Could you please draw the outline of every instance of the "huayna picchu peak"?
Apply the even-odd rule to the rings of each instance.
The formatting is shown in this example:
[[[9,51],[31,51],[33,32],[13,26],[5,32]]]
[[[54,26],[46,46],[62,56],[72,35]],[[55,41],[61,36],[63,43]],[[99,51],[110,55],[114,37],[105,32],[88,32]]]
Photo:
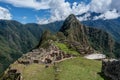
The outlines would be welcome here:
[[[9,67],[4,73],[2,77],[0,79],[5,80],[79,80],[77,79],[84,80],[104,80],[104,78],[106,78],[99,74],[103,73],[102,72],[101,67],[101,60],[105,58],[113,58],[115,57],[114,54],[115,45],[117,45],[115,41],[110,34],[100,29],[94,28],[89,27],[82,24],[79,21],[75,16],[76,15],[72,14],[68,16],[63,23],[63,24],[59,31],[55,33],[46,29],[46,32],[44,29],[42,32],[41,38],[39,39],[39,43],[31,51],[24,54],[12,64]],[[84,56],[95,55],[95,60],[90,60]]]

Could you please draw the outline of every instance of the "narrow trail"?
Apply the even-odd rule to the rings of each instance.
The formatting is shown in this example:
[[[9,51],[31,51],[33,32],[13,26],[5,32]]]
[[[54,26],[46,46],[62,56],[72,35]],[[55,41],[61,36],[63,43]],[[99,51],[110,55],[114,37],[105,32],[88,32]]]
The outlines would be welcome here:
[[[57,64],[55,62],[53,67],[54,69],[54,75],[55,79],[53,80],[59,80],[58,75],[59,75],[58,68]]]
[[[54,61],[53,65],[54,64],[53,66],[54,70],[55,73],[54,74],[55,79],[53,80],[59,80],[58,76],[60,71],[61,71],[58,66],[57,63],[70,59],[77,58],[75,57],[71,57],[69,58],[65,58],[61,60],[57,61]]]
[[[54,62],[58,63],[61,62],[65,60],[76,58],[77,57],[72,57],[68,58],[65,58],[61,60],[57,61]]]

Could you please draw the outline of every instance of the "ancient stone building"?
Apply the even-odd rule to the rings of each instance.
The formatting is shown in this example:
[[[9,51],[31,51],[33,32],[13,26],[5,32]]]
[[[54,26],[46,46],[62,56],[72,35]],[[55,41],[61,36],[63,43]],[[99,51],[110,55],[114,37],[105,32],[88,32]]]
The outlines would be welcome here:
[[[111,60],[106,59],[102,61],[102,71],[101,71],[104,75],[112,80],[120,80],[120,61],[115,59],[111,59]]]

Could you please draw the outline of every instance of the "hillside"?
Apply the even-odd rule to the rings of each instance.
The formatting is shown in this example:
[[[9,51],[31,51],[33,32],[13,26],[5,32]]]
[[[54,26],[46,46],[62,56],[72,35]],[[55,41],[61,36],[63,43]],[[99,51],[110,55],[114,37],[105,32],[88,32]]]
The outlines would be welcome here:
[[[24,45],[24,47],[30,44],[35,41],[33,41],[35,37],[36,42],[35,44],[39,44],[37,46],[35,45],[36,46],[31,45],[31,51],[23,55],[21,54],[17,60],[7,68],[7,69],[2,76],[1,79],[10,80],[12,80],[22,78],[26,80],[31,80],[35,79],[46,80],[46,79],[53,80],[71,80],[75,79],[88,80],[104,80],[102,75],[100,75],[101,69],[101,61],[89,60],[82,58],[86,55],[91,54],[96,54],[101,53],[99,54],[104,54],[108,57],[114,57],[116,53],[113,53],[116,51],[118,54],[119,50],[119,46],[118,48],[119,43],[116,44],[116,42],[109,33],[106,32],[100,29],[88,27],[80,23],[77,19],[73,14],[72,14],[67,17],[59,31],[60,32],[55,32],[53,33],[54,30],[44,26],[44,28],[40,25],[34,24],[30,24],[22,25],[21,23],[21,27],[27,31],[32,35],[33,35],[33,39],[31,40],[31,36],[28,40],[25,41],[32,41],[28,43],[29,44]],[[41,31],[40,35],[38,37],[38,34],[40,33],[34,32],[38,30],[38,32]],[[30,35],[28,34],[28,36],[24,35],[25,39],[29,38],[25,38]],[[34,28],[36,25],[36,28],[32,29],[34,25]],[[30,48],[25,49],[29,51]],[[55,31],[57,31],[58,27],[57,29],[55,28]],[[20,36],[20,40],[23,39]],[[40,36],[40,39],[37,38]],[[37,42],[39,39],[39,43]],[[51,31],[48,30],[50,29]]]
[[[33,23],[25,24],[25,25],[13,20],[0,20],[0,75],[9,65],[9,64],[13,62],[17,59],[22,56],[22,54],[27,52],[29,51],[37,45],[40,39],[40,37],[43,31],[49,29],[47,30],[52,30],[50,31],[55,32],[59,30],[59,26],[63,23],[59,23],[57,22],[44,25],[41,25]],[[55,26],[59,25],[58,28]]]
[[[120,40],[120,25],[119,21],[120,23],[120,18],[116,18],[118,19],[105,20],[99,19],[101,20],[93,20],[83,21],[82,23],[85,25],[97,28],[104,30],[105,30],[111,34],[114,38],[115,40],[119,42]]]
[[[83,58],[85,55],[92,54],[107,54],[108,57],[113,57],[113,52],[112,52],[114,48],[114,43],[115,43],[111,36],[106,32],[102,30],[94,28],[87,27],[81,24],[73,14],[72,14],[68,16],[64,22],[59,32],[55,33],[53,33],[47,30],[48,31],[44,31],[44,32],[41,36],[39,43],[35,48],[18,59],[12,64],[9,67],[4,73],[2,77],[3,79],[7,80],[22,79],[22,78],[26,80],[33,80],[37,79],[44,80],[49,78],[49,80],[71,80],[75,79],[88,80],[103,80],[102,76],[100,76],[101,68],[101,63],[100,61],[90,60]],[[87,73],[87,77],[86,75]]]
[[[101,62],[99,61],[89,60],[79,57],[77,58],[70,59],[60,62],[61,63],[57,63],[54,65],[49,65],[49,67],[47,68],[45,68],[45,65],[41,64],[32,64],[27,66],[19,64],[12,64],[11,67],[16,68],[19,70],[20,69],[21,69],[23,78],[25,79],[23,80],[48,80],[46,79],[53,80],[78,80],[76,79],[85,80],[104,80],[104,78],[102,78],[99,74],[101,71]]]

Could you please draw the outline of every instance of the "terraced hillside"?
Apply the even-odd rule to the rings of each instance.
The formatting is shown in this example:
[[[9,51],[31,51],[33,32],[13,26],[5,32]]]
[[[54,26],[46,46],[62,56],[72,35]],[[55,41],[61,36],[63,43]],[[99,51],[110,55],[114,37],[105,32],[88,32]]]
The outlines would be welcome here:
[[[23,79],[24,80],[104,80],[99,74],[101,71],[101,61],[90,60],[84,59],[86,58],[76,57],[78,58],[73,58],[62,61],[58,63],[48,65],[50,66],[48,67],[44,67],[47,65],[41,64],[32,64],[28,66],[21,64],[19,64],[15,63],[11,65],[11,68],[15,68],[21,71],[21,75]]]

